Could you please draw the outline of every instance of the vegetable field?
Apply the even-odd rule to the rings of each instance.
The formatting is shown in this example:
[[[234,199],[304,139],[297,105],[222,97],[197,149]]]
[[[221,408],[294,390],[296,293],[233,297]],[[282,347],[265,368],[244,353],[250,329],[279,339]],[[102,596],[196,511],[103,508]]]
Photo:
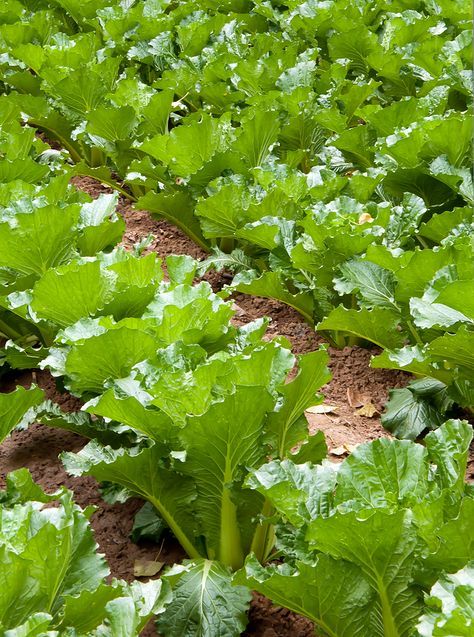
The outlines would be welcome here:
[[[474,456],[472,452],[474,396],[474,220],[472,85],[472,9],[467,0],[354,0],[4,0],[0,12],[0,634],[11,637],[474,637]]]

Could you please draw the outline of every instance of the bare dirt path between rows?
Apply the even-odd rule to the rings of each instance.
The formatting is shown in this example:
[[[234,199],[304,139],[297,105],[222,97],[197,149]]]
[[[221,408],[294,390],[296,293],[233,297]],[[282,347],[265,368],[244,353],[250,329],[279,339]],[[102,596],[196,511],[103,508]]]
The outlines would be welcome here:
[[[182,558],[183,552],[173,537],[167,537],[162,544],[145,543],[135,544],[129,538],[134,516],[142,503],[136,499],[123,504],[109,505],[102,500],[95,480],[87,477],[73,478],[66,474],[58,457],[59,453],[66,450],[78,451],[86,442],[77,435],[33,424],[28,430],[16,432],[0,446],[0,481],[9,471],[26,466],[38,482],[48,490],[54,490],[63,485],[74,490],[76,502],[82,506],[93,504],[98,508],[92,519],[92,524],[100,550],[105,554],[114,577],[132,580],[135,560],[141,559],[161,561],[170,564]],[[380,423],[380,412],[387,399],[389,388],[404,386],[410,378],[404,373],[370,369],[369,364],[371,351],[354,347],[342,350],[330,349],[333,379],[324,390],[326,404],[334,406],[330,414],[308,414],[311,429],[323,429],[334,460],[340,459],[355,445],[386,434]],[[306,324],[297,312],[280,303],[270,300],[240,295],[235,298],[239,321],[246,322],[265,315],[272,319],[269,330],[270,335],[283,335],[291,341],[295,354],[315,350],[324,340]],[[188,254],[197,258],[204,256],[202,251],[181,232],[166,222],[152,219],[147,212],[134,210],[122,200],[119,208],[126,221],[127,229],[123,243],[127,248],[151,233],[156,237],[148,248],[163,258],[170,254]],[[308,637],[315,632],[312,623],[285,609],[274,607],[263,596],[255,596],[251,609],[249,626],[244,635],[259,637]],[[1,391],[8,391],[18,384],[29,385],[33,380],[67,412],[81,408],[78,400],[57,390],[54,379],[46,372],[12,374],[3,384]],[[95,181],[85,178],[74,178],[75,184],[93,196],[108,190]],[[356,414],[357,407],[370,402],[377,411],[371,418]],[[221,276],[216,274],[209,277],[211,283],[217,290],[222,284]],[[151,623],[142,633],[143,637],[152,637],[158,634]]]

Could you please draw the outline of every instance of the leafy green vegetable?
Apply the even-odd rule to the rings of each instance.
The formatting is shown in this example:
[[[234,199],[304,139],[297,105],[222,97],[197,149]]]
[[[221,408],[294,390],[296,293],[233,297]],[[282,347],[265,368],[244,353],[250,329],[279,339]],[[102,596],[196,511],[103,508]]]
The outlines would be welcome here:
[[[464,407],[472,407],[472,372],[459,359],[458,335],[469,349],[473,327],[472,288],[472,206],[474,194],[470,170],[472,129],[469,17],[463,3],[404,1],[348,7],[344,0],[331,0],[317,9],[300,2],[267,5],[259,1],[147,3],[63,2],[17,0],[0,21],[0,66],[3,72],[1,118],[15,126],[2,132],[1,182],[22,179],[26,185],[49,177],[44,154],[56,169],[61,162],[33,138],[33,129],[18,125],[19,116],[57,140],[73,162],[75,174],[90,174],[156,215],[170,220],[217,257],[206,260],[203,268],[229,266],[236,275],[231,289],[281,300],[296,309],[338,345],[371,342],[386,349],[374,365],[406,369],[446,384],[449,398]],[[110,218],[108,229],[80,241],[81,254],[91,254],[120,228]],[[27,330],[22,312],[8,304],[0,319],[12,326],[12,312],[18,316],[13,337],[17,343]],[[439,350],[454,337],[456,355],[445,364]],[[54,226],[59,236],[66,232],[67,216]],[[61,257],[57,247],[49,255],[54,261]],[[44,246],[56,233],[34,244]]]
[[[15,427],[30,424],[33,418],[35,413],[33,408],[41,404],[44,399],[44,394],[42,390],[34,386],[27,390],[22,387],[17,387],[13,392],[7,393],[0,393],[0,442],[4,440]]]
[[[410,383],[406,388],[391,390],[385,413],[382,416],[382,424],[398,438],[405,438],[414,440],[426,430],[433,429],[442,424],[444,416],[452,405],[452,401],[447,396],[446,384],[430,379],[422,379]]]
[[[443,576],[432,588],[426,600],[427,612],[422,617],[418,625],[418,634],[422,637],[447,636],[458,637],[471,635],[474,621],[473,595],[474,591],[474,578],[471,563],[457,573]]]
[[[216,635],[229,636],[242,634],[247,623],[247,611],[251,596],[250,590],[242,586],[232,586],[230,579],[230,571],[218,563],[201,559],[193,562],[185,562],[181,565],[176,565],[166,572],[163,579],[171,583],[173,590],[173,600],[158,620],[157,626],[161,634],[165,637],[179,634],[188,637],[195,635]]]
[[[317,399],[314,392],[330,378],[326,367],[327,353],[321,351],[302,356],[299,361],[299,373],[291,383],[285,385],[285,379],[294,362],[291,352],[276,342],[246,341],[246,329],[236,333],[237,340],[244,339],[241,345],[231,344],[228,349],[206,357],[204,349],[194,344],[168,346],[134,367],[129,378],[120,380],[121,374],[111,376],[112,388],[87,404],[88,412],[123,423],[140,433],[143,439],[138,445],[116,449],[93,440],[80,454],[64,454],[67,469],[76,475],[85,473],[93,475],[100,481],[115,482],[151,502],[191,558],[203,557],[217,559],[227,566],[238,568],[252,548],[264,559],[272,547],[271,527],[258,517],[265,505],[261,497],[241,488],[248,467],[260,465],[268,455],[285,458],[297,443],[309,440],[308,428],[302,412]],[[66,373],[74,373],[77,362],[73,357],[74,345],[66,360]],[[88,358],[90,365],[103,368],[101,356],[96,359]],[[310,446],[316,460],[322,448]],[[77,378],[85,378],[82,366],[77,372]],[[95,343],[98,337],[93,337],[87,340]]]
[[[245,567],[235,575],[238,585],[246,584],[269,596],[275,601],[311,618],[324,633],[330,635],[360,634],[406,636],[413,635],[418,621],[424,611],[423,595],[444,572],[452,573],[465,566],[472,558],[472,532],[468,531],[465,523],[474,503],[464,483],[464,479],[472,428],[462,421],[449,421],[426,437],[426,446],[407,441],[381,439],[359,446],[342,464],[339,470],[329,463],[317,466],[309,464],[295,465],[289,459],[271,462],[253,471],[247,480],[248,486],[266,496],[291,529],[299,546],[296,559],[287,551],[285,564],[263,568],[253,557],[248,558]],[[429,614],[419,625],[429,625]]]
[[[0,494],[1,521],[0,526],[0,549],[2,556],[1,576],[4,583],[0,597],[0,625],[4,634],[12,637],[22,635],[55,635],[59,633],[95,636],[138,635],[152,615],[162,613],[170,598],[167,585],[160,581],[151,581],[145,585],[137,582],[130,585],[115,579],[111,584],[104,583],[109,571],[102,555],[96,553],[97,548],[88,521],[94,509],[83,510],[73,503],[71,492],[64,489],[52,495],[45,494],[34,482],[26,469],[21,469],[7,476],[7,490]],[[44,506],[54,502],[56,507]]]

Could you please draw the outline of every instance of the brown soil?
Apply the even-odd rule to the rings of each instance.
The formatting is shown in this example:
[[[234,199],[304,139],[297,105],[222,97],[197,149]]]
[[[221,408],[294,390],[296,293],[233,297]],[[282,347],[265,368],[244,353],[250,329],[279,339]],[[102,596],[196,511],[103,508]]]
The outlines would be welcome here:
[[[173,538],[167,537],[161,546],[151,543],[136,545],[129,539],[135,513],[141,505],[140,500],[132,500],[124,504],[108,505],[101,498],[97,484],[93,478],[73,478],[65,473],[58,456],[63,450],[78,451],[86,441],[76,435],[34,424],[28,430],[16,432],[0,446],[0,476],[3,482],[6,473],[20,467],[28,467],[36,480],[47,490],[55,490],[62,484],[74,491],[76,501],[82,506],[93,504],[98,508],[91,521],[100,550],[106,555],[113,576],[132,580],[134,561],[141,558],[155,560],[159,554],[159,560],[169,564],[183,558],[182,551]],[[403,373],[370,369],[369,364],[371,351],[354,347],[341,350],[330,349],[333,379],[324,390],[327,403],[334,406],[330,414],[307,414],[311,429],[321,429],[325,432],[332,457],[336,461],[356,444],[386,435],[380,424],[379,414],[387,398],[388,388],[405,385],[410,377]],[[235,298],[239,320],[245,322],[261,316],[269,316],[272,320],[269,331],[271,335],[279,334],[288,338],[297,354],[313,350],[324,341],[294,310],[275,301],[239,295]],[[169,254],[186,253],[198,258],[204,253],[181,232],[164,221],[152,219],[147,212],[133,210],[130,204],[122,200],[119,208],[127,223],[127,231],[122,244],[128,247],[151,233],[156,237],[148,248],[163,257]],[[312,623],[285,609],[273,607],[269,601],[260,595],[255,595],[252,604],[248,629],[244,634],[250,637],[309,637],[314,631]],[[67,411],[80,408],[80,402],[68,395],[59,393],[52,378],[45,372],[27,373],[3,381],[0,391],[9,391],[16,384],[29,385],[32,379]],[[94,196],[109,190],[89,178],[75,178],[73,183]],[[371,418],[355,414],[357,405],[371,402],[379,411]],[[219,274],[209,277],[213,286],[218,287],[223,284]],[[142,634],[146,637],[157,636],[151,623]]]

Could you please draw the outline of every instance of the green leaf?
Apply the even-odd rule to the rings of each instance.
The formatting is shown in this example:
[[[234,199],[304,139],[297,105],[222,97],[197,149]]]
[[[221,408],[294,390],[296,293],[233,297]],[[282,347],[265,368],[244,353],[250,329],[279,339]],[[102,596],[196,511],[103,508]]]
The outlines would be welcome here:
[[[347,332],[369,341],[380,347],[390,349],[394,349],[402,346],[404,342],[403,334],[397,330],[400,320],[399,316],[391,310],[377,307],[371,310],[365,308],[357,311],[348,309],[340,305],[329,314],[327,318],[320,322],[316,327],[317,331],[322,331],[326,330]]]
[[[291,382],[284,385],[281,390],[282,400],[281,407],[269,417],[268,430],[276,439],[274,445],[280,459],[286,456],[295,444],[304,441],[307,437],[307,422],[304,422],[302,432],[299,422],[306,409],[320,401],[320,396],[316,395],[316,391],[330,381],[331,375],[327,366],[329,357],[325,349],[303,355],[298,358],[298,374]],[[319,458],[313,458],[312,462],[317,462]]]
[[[439,243],[451,233],[456,227],[465,227],[466,231],[470,231],[470,229],[473,217],[473,213],[469,206],[464,208],[457,208],[433,215],[427,222],[421,224],[420,229],[420,234],[434,242]]]
[[[189,255],[169,255],[166,259],[166,266],[168,275],[171,283],[176,285],[181,284],[185,284],[192,285],[196,272],[199,263]]]
[[[137,543],[143,540],[150,540],[156,543],[160,540],[166,528],[166,526],[163,520],[151,504],[152,503],[147,502],[143,506],[136,514],[130,536],[133,542]]]
[[[472,525],[472,521],[474,514],[474,499],[471,497],[465,497],[461,502],[456,518],[450,520],[436,530],[436,540],[438,544],[437,550],[427,556],[425,560],[426,567],[432,569],[436,572],[444,571],[453,573],[462,568],[470,561],[474,560],[474,530]]]
[[[181,229],[197,243],[202,248],[206,251],[210,248],[202,234],[199,222],[194,215],[194,202],[188,193],[178,191],[172,194],[162,193],[156,193],[150,191],[136,202],[135,207],[140,210],[147,210],[153,214],[166,219]]]
[[[164,637],[179,635],[183,637],[212,637],[216,635],[223,637],[235,637],[244,631],[247,623],[247,612],[251,596],[250,590],[243,586],[233,586],[231,571],[217,562],[201,559],[172,567],[163,577],[170,582],[173,590],[173,600],[165,612],[158,620],[158,629]]]
[[[434,584],[426,601],[426,609],[417,626],[420,637],[472,637],[474,622],[474,566],[472,562],[467,566],[453,575],[444,575]]]
[[[415,503],[423,499],[428,491],[429,467],[427,460],[427,452],[422,445],[415,445],[408,441],[381,439],[358,446],[341,466],[338,475],[338,483],[335,495],[335,503],[354,510],[362,508],[375,509],[387,509],[410,508]]]
[[[52,627],[52,616],[45,613],[36,613],[28,619],[21,626],[5,631],[4,636],[7,637],[54,637],[58,633],[51,631],[46,632],[47,629]]]
[[[116,328],[104,331],[104,333],[85,339],[81,342],[75,344],[66,357],[65,364],[65,372],[69,379],[68,385],[72,391],[80,394],[90,392],[98,394],[102,392],[106,381],[128,376],[133,366],[138,363],[152,357],[156,351],[157,345],[154,337],[143,330],[132,329],[124,325]]]
[[[189,556],[193,558],[199,557],[199,552],[194,543],[196,523],[191,506],[196,497],[196,492],[192,481],[174,472],[162,467],[163,448],[158,445],[141,449],[137,448],[127,449],[121,448],[117,450],[101,445],[93,440],[79,454],[63,453],[62,458],[67,471],[74,475],[92,475],[99,481],[114,482],[152,503]]]
[[[101,105],[88,114],[86,130],[90,135],[100,137],[108,141],[114,142],[128,139],[131,135],[136,125],[135,111],[131,106],[115,107],[111,108],[103,105]]]
[[[50,206],[39,208],[27,214],[16,215],[14,225],[6,222],[0,224],[0,266],[11,268],[23,275],[34,274],[38,276],[44,274],[48,269],[59,265],[69,260],[73,256],[78,231],[75,226],[78,219],[78,207],[73,205],[65,208]],[[45,227],[51,226],[51,230],[45,233]]]
[[[266,413],[273,409],[273,400],[265,389],[250,386],[240,388],[221,402],[213,404],[204,415],[190,418],[180,437],[186,452],[186,458],[180,470],[194,480],[197,490],[196,511],[205,535],[208,555],[233,568],[239,568],[243,562],[252,529],[246,508],[250,503],[244,503],[239,489],[247,469],[262,461],[264,456],[263,437]],[[256,506],[260,503],[257,497]]]
[[[45,633],[39,629],[52,628],[68,635],[73,630],[99,637],[107,635],[136,637],[152,615],[161,613],[170,599],[167,585],[157,580],[144,584],[136,582],[130,586],[124,582],[114,581],[111,586],[104,584],[109,571],[102,555],[96,553],[97,547],[88,521],[94,509],[83,510],[72,503],[72,494],[64,489],[51,496],[46,496],[23,469],[8,476],[8,492],[1,494],[0,537],[0,576],[5,585],[0,592],[0,627],[5,634],[20,636],[33,635],[57,635],[56,631]]]
[[[50,495],[46,494],[39,485],[34,482],[29,470],[25,468],[21,468],[8,474],[5,479],[6,485],[6,490],[0,493],[0,502],[5,505],[11,506],[17,504],[26,504],[30,501],[42,502],[47,503],[57,498],[58,493]]]
[[[232,286],[237,291],[257,296],[279,300],[300,312],[309,323],[312,323],[313,318],[313,300],[309,294],[299,293],[293,294],[288,288],[284,280],[279,273],[266,271],[256,279],[256,272],[250,271],[248,272],[243,272],[235,277]]]
[[[410,311],[416,326],[424,329],[445,327],[446,328],[450,327],[459,323],[468,323],[474,326],[474,320],[472,320],[464,314],[444,304],[417,298],[410,299]]]
[[[280,128],[278,111],[265,111],[258,109],[251,109],[241,120],[242,132],[233,146],[244,158],[250,167],[254,167],[261,166],[268,154],[272,145],[276,142]]]
[[[309,463],[298,465],[289,460],[277,460],[263,465],[251,471],[246,480],[246,485],[264,495],[279,512],[282,516],[298,528],[319,515],[327,515],[333,510],[333,495],[336,483],[336,472],[332,464],[325,461],[322,465],[313,466]]]
[[[71,72],[64,78],[55,83],[51,88],[52,94],[62,102],[66,115],[75,118],[81,118],[86,117],[100,106],[105,96],[112,88],[119,66],[119,58],[107,58],[100,64],[96,64],[92,68],[84,66]]]
[[[93,399],[84,405],[84,410],[92,414],[105,417],[130,426],[156,440],[161,440],[163,434],[169,426],[169,419],[167,415],[160,411],[151,408],[147,409],[136,396],[123,396],[117,395],[115,389],[109,389],[101,394],[98,398]]]
[[[298,561],[293,569],[287,564],[264,567],[252,556],[247,558],[245,566],[234,577],[234,583],[246,585],[270,598],[275,605],[285,607],[312,620],[321,631],[333,637],[346,636],[355,637],[372,634],[373,626],[370,620],[374,610],[375,596],[369,584],[357,566],[341,560],[337,560],[325,555],[321,555],[315,558],[314,564],[307,564]]]
[[[341,277],[334,279],[334,286],[337,292],[341,295],[359,292],[358,299],[362,308],[372,309],[376,307],[390,310],[397,309],[397,305],[395,302],[395,279],[392,273],[379,266],[368,261],[354,260],[347,262],[340,266]]]
[[[308,462],[317,463],[326,458],[328,451],[325,437],[323,432],[318,430],[314,433],[310,434],[306,441],[301,445],[295,453],[291,453],[290,457],[294,462],[299,464]]]
[[[436,430],[427,435],[424,441],[429,453],[430,459],[436,464],[437,478],[442,488],[449,489],[452,495],[457,490],[459,495],[462,495],[465,487],[465,477],[470,445],[473,437],[473,427],[465,421],[455,420],[449,420]]]
[[[389,400],[381,420],[385,428],[398,438],[415,440],[423,431],[436,428],[442,424],[444,416],[452,403],[447,394],[446,385],[436,380],[427,378],[410,383],[406,388],[390,390],[389,395]]]
[[[234,237],[239,229],[246,223],[255,220],[258,215],[249,211],[249,197],[246,193],[244,187],[240,185],[231,183],[223,186],[216,192],[205,198],[200,199],[197,204],[195,209],[195,213],[199,218],[204,235],[208,238]]]
[[[130,586],[120,581],[113,582],[112,586],[103,586],[95,591],[92,595],[87,592],[76,598],[66,598],[64,618],[62,622],[64,626],[70,625],[95,637],[122,637],[139,635],[151,617],[162,614],[171,599],[166,583],[162,581],[151,580],[146,583],[135,581]]]
[[[0,393],[0,442],[4,440],[14,428],[20,425],[27,425],[34,420],[36,414],[33,408],[41,404],[44,400],[44,392],[37,387],[33,386],[28,390],[18,386],[13,392],[7,393]]]
[[[474,350],[473,346],[474,340],[474,333],[470,331],[463,325],[455,334],[447,334],[433,340],[428,346],[428,351],[435,359],[441,362],[452,363],[459,366],[460,369],[469,376],[474,370]]]
[[[229,324],[229,320],[233,314],[231,304],[223,301],[220,297],[213,293],[210,285],[203,281],[197,285],[193,286],[184,284],[178,285],[168,291],[164,291],[151,302],[144,314],[144,318],[152,318],[154,322],[158,323],[157,334],[167,346],[180,340],[186,343],[197,343],[206,348],[215,349],[220,339],[225,339],[232,334],[232,328]]]
[[[328,518],[318,518],[309,524],[307,537],[310,547],[328,554],[333,558],[346,560],[358,566],[378,597],[372,626],[373,634],[385,637],[408,637],[412,635],[413,628],[421,609],[420,594],[412,584],[414,563],[412,558],[417,539],[410,515],[402,510],[392,513],[382,510],[372,510],[364,515],[353,512],[344,514],[338,513]]]
[[[182,177],[189,177],[203,167],[213,156],[218,151],[226,149],[226,139],[230,132],[226,116],[221,122],[207,114],[203,113],[199,121],[195,120],[176,127],[167,135],[159,135],[141,144],[140,149],[156,159],[163,162],[173,174]]]
[[[125,223],[122,217],[118,215],[115,211],[118,201],[118,194],[101,194],[98,198],[89,203],[83,204],[80,215],[80,223],[82,227],[82,232],[77,244],[82,256],[93,256],[100,251],[114,246],[120,241],[125,230]]]
[[[100,308],[102,308],[111,297],[111,285],[113,278],[111,273],[107,274],[102,271],[99,261],[92,261],[82,264],[72,263],[47,272],[34,286],[31,307],[38,317],[50,320],[64,327],[72,324],[84,317],[94,316]]]

